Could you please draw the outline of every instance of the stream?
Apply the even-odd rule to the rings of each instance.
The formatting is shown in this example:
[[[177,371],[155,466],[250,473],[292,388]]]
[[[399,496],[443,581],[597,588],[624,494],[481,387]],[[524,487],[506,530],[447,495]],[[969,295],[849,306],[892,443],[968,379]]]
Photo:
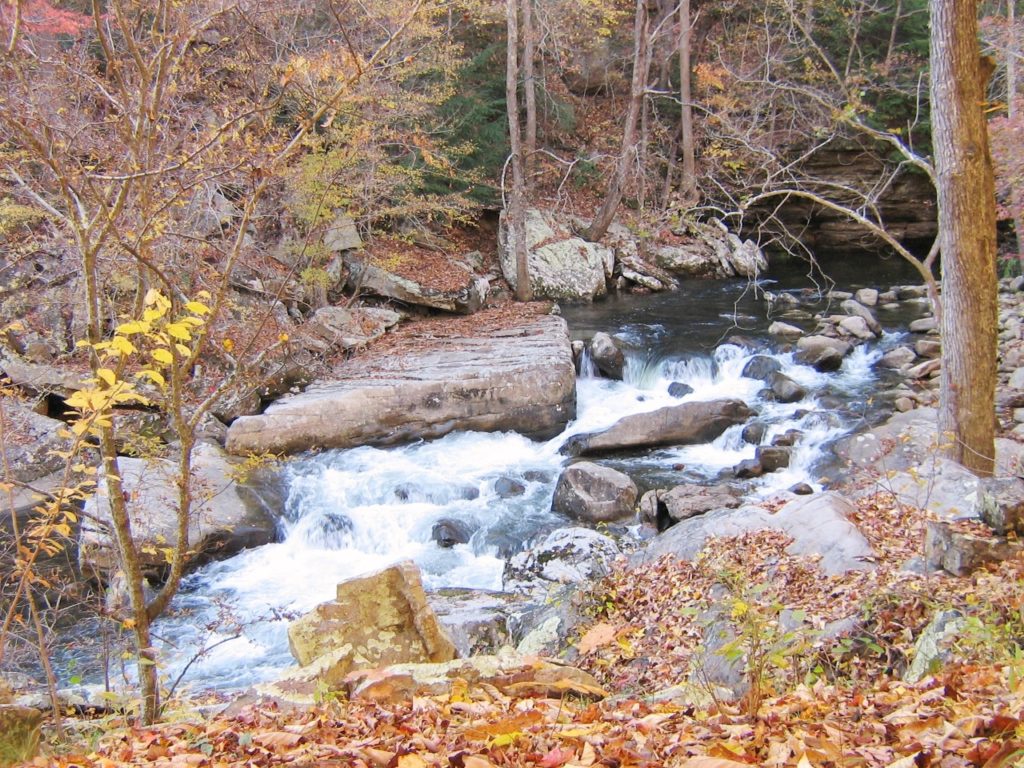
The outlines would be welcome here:
[[[558,450],[569,435],[605,428],[624,416],[687,401],[733,397],[748,401],[768,427],[762,443],[793,428],[803,432],[788,468],[742,483],[749,496],[765,496],[802,482],[820,490],[840,470],[827,447],[840,436],[886,417],[892,407],[875,394],[895,383],[872,365],[884,351],[900,341],[907,323],[922,313],[924,306],[901,304],[899,310],[876,310],[885,332],[878,342],[861,346],[848,356],[839,372],[827,375],[795,362],[766,331],[771,320],[780,318],[811,330],[814,320],[793,314],[794,306],[775,307],[774,317],[766,317],[766,303],[745,280],[687,282],[678,293],[615,297],[593,305],[562,308],[573,338],[588,339],[597,331],[610,332],[627,354],[624,382],[610,381],[584,371],[577,383],[578,415],[563,434],[547,442],[535,442],[514,433],[455,433],[439,440],[386,449],[365,447],[295,457],[283,467],[288,495],[279,525],[279,541],[209,565],[188,576],[170,614],[155,625],[169,679],[182,678],[193,689],[235,689],[273,678],[292,662],[286,632],[289,621],[332,597],[338,581],[408,558],[418,562],[427,588],[456,587],[501,590],[504,561],[538,535],[572,523],[550,510],[556,480],[567,459]],[[682,483],[724,481],[737,462],[754,457],[755,446],[744,442],[738,425],[709,444],[653,450],[599,460],[631,475],[642,490]],[[789,405],[768,401],[759,396],[764,383],[740,376],[744,364],[759,349],[781,361],[784,373],[809,390],[806,399]],[[798,269],[779,267],[757,287],[772,291],[804,291],[799,311],[825,311],[828,305],[808,292],[815,287]],[[431,537],[434,525],[448,519],[473,532],[469,542],[442,549]],[[915,282],[900,263],[871,264],[873,288]],[[865,269],[837,264],[829,273],[845,291],[862,287]],[[694,391],[681,400],[667,394],[671,382],[687,383]]]

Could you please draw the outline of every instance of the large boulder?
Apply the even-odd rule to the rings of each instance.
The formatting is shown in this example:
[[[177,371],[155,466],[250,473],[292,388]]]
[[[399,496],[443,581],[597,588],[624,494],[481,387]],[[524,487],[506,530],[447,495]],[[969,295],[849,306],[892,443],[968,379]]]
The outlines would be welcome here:
[[[797,343],[796,359],[800,362],[809,365],[822,372],[834,371],[840,368],[845,357],[852,349],[851,345],[844,341],[820,335],[802,337]]]
[[[553,214],[529,208],[526,212],[526,234],[528,258],[528,273],[534,298],[562,299],[572,301],[589,301],[607,292],[607,279],[611,276],[614,265],[614,251],[608,246],[587,241],[573,234],[567,223],[557,221]],[[503,276],[514,290],[517,286],[517,280],[514,235],[507,223],[507,216],[502,214],[499,232],[499,258]]]
[[[668,490],[654,490],[644,494],[640,504],[640,517],[643,524],[660,532],[681,521],[716,510],[739,507],[741,501],[738,493],[728,485],[707,486],[694,484],[681,484]]]
[[[610,335],[604,332],[597,332],[590,343],[590,350],[591,358],[598,369],[605,377],[618,380],[622,380],[625,364],[625,358],[623,353]]]
[[[427,600],[417,566],[409,560],[385,569],[337,584],[336,599],[320,604],[311,612],[291,623],[288,630],[290,651],[299,664],[305,667],[326,654],[331,654],[332,677],[340,676],[353,669],[404,663],[444,662],[455,658],[455,647],[443,629]]]
[[[669,445],[699,444],[715,439],[729,427],[746,421],[754,412],[744,403],[733,398],[713,401],[685,403],[625,417],[603,432],[574,435],[560,448],[563,453],[574,456],[597,454],[628,449]]]
[[[684,560],[694,560],[710,538],[738,535],[749,531],[779,529],[793,539],[786,552],[797,555],[822,555],[818,566],[828,576],[852,570],[870,570],[873,553],[871,546],[848,517],[856,512],[856,508],[848,499],[832,491],[790,501],[774,514],[759,506],[748,506],[735,510],[721,510],[684,520],[648,542],[647,547],[633,558],[646,561],[668,554]]]
[[[202,443],[193,449],[191,482],[193,506],[188,525],[188,546],[195,562],[229,556],[243,549],[273,542],[276,536],[275,520],[261,504],[252,502],[240,490],[233,463],[223,451],[214,445]],[[119,462],[131,525],[144,571],[157,579],[162,578],[169,567],[168,550],[178,543],[178,463],[167,459],[144,459],[121,457]],[[108,484],[101,471],[96,492],[86,503],[79,535],[79,563],[82,571],[104,583],[120,568],[113,530]]]
[[[767,355],[753,355],[744,366],[741,373],[743,377],[750,378],[768,383],[773,374],[781,372],[782,366],[780,362],[776,359]]]
[[[844,312],[851,316],[862,318],[872,333],[876,335],[881,333],[882,329],[873,312],[858,301],[854,299],[848,299],[841,302],[840,306]]]
[[[487,280],[474,274],[469,268],[455,261],[448,261],[444,266],[443,281],[429,280],[421,269],[411,262],[400,267],[389,267],[386,262],[377,263],[355,251],[347,260],[350,269],[362,290],[375,295],[409,304],[450,312],[467,314],[475,312],[482,307],[488,292]]]
[[[9,471],[11,476],[3,479],[9,481],[30,482],[63,468],[65,461],[57,453],[70,451],[72,441],[68,438],[67,426],[62,422],[36,413],[23,402],[10,397],[3,397],[5,470]]]
[[[637,487],[629,476],[612,468],[589,462],[579,462],[566,468],[559,477],[553,497],[552,509],[573,519],[592,524],[615,521],[633,517],[638,494]]]
[[[265,451],[291,453],[317,448],[340,448],[368,444],[386,445],[439,437],[456,430],[493,431],[509,430],[544,439],[558,434],[575,414],[575,372],[565,321],[550,315],[523,321],[515,329],[485,325],[473,336],[456,335],[434,338],[431,346],[397,354],[392,350],[372,351],[337,368],[333,378],[315,383],[303,393],[275,402],[262,415],[239,418],[228,429],[227,450],[240,454]]]
[[[503,589],[509,592],[529,592],[546,589],[554,585],[571,584],[600,578],[609,572],[611,564],[620,553],[619,548],[611,538],[591,529],[574,527],[557,529],[541,539],[525,551],[515,554],[506,564],[503,574]]]

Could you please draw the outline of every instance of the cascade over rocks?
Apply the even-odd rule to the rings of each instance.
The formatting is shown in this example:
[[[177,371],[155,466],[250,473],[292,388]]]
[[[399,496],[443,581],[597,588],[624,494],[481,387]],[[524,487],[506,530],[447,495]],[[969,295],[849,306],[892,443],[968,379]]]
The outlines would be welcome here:
[[[253,497],[240,492],[239,486],[232,476],[232,460],[216,446],[200,442],[194,449],[192,481],[194,505],[189,524],[189,548],[199,556],[198,562],[211,558],[222,559],[246,548],[272,543],[276,536],[275,521],[261,503],[253,503]],[[141,459],[122,456],[119,460],[133,534],[138,546],[140,560],[147,574],[160,579],[170,566],[163,551],[177,543],[177,462],[165,459]],[[111,512],[106,481],[100,476],[97,492],[87,500],[78,538],[78,557],[81,571],[105,584],[119,568],[112,531]]]
[[[629,476],[612,468],[585,461],[572,464],[563,471],[556,485],[552,505],[552,510],[577,520],[592,524],[615,521],[633,517],[638,494],[637,487]]]
[[[487,328],[472,336],[455,336],[434,339],[432,348],[395,355],[385,350],[360,356],[335,370],[333,377],[313,383],[305,392],[275,402],[262,415],[239,418],[228,428],[227,449],[233,453],[263,452],[292,453],[313,448],[341,448],[366,444],[385,445],[439,437],[455,430],[495,431],[512,430],[534,437],[554,437],[575,414],[575,374],[565,321],[553,316],[533,317],[515,329]]]
[[[663,445],[684,445],[708,442],[716,438],[729,427],[746,421],[754,412],[742,401],[731,399],[685,403],[625,417],[604,431],[572,436],[560,449],[562,453],[572,456],[590,455],[617,451],[629,448],[651,447]]]

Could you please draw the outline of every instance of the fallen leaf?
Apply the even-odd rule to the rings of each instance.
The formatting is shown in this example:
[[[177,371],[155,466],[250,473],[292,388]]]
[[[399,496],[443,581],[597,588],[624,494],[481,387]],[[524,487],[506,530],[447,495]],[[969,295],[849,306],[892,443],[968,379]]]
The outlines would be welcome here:
[[[596,649],[609,644],[615,640],[616,630],[615,626],[606,622],[601,622],[590,628],[581,638],[577,646],[578,653],[585,656]]]

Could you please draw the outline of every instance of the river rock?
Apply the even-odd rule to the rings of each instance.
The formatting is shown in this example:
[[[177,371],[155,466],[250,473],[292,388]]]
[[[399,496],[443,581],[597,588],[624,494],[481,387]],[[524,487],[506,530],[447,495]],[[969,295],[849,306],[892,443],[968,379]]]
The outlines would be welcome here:
[[[771,390],[779,403],[791,403],[801,401],[807,394],[806,389],[784,374],[777,372],[772,374],[769,381]]]
[[[597,332],[590,343],[590,352],[592,360],[602,374],[609,379],[622,380],[625,361],[624,354],[609,334],[602,332]]]
[[[877,289],[871,288],[863,288],[856,291],[853,298],[858,302],[866,307],[873,307],[879,302],[879,293]]]
[[[988,525],[997,535],[1004,536],[1011,533],[1019,535],[1024,534],[1024,480],[1018,477],[1005,477],[1001,478],[980,478],[976,498],[975,515]]]
[[[767,431],[767,425],[761,421],[754,421],[744,426],[741,435],[744,442],[756,445],[761,443]]]
[[[201,443],[194,448],[192,456],[192,478],[193,507],[188,526],[189,549],[195,562],[230,556],[242,549],[274,542],[276,535],[275,521],[260,504],[248,504],[239,491],[234,463],[217,446]],[[177,544],[177,537],[178,462],[164,459],[143,459],[120,457],[119,464],[128,502],[128,511],[144,572],[160,580],[170,567],[164,551]],[[84,573],[104,583],[120,567],[112,527],[108,486],[101,473],[96,492],[86,503],[78,539],[80,568]]]
[[[916,360],[916,354],[913,350],[906,346],[899,346],[885,353],[879,360],[877,364],[880,367],[894,369],[900,369],[910,365]]]
[[[924,358],[934,359],[941,357],[941,342],[933,339],[920,339],[914,345],[917,355]]]
[[[503,590],[510,592],[528,592],[549,587],[558,584],[571,584],[600,578],[608,573],[612,562],[620,553],[619,548],[611,538],[588,528],[571,527],[557,529],[544,537],[524,551],[513,555],[506,564],[503,574]]]
[[[567,467],[560,476],[555,489],[551,510],[577,520],[592,524],[615,521],[633,517],[638,494],[637,487],[627,475],[614,469],[590,462],[578,462]]]
[[[417,566],[409,560],[383,570],[339,583],[335,599],[321,604],[312,611],[290,624],[288,631],[290,651],[300,665],[305,666],[328,653],[332,654],[331,676],[336,678],[352,669],[407,662],[443,662],[454,658],[456,649],[440,625],[426,598]]]
[[[640,502],[640,519],[642,524],[660,532],[683,520],[715,510],[734,508],[740,505],[741,500],[737,491],[727,485],[706,486],[694,484],[681,484],[669,490],[653,490],[645,493]]]
[[[912,321],[907,328],[912,332],[917,333],[927,333],[936,330],[938,326],[937,321],[935,317],[923,317]]]
[[[764,474],[764,469],[761,464],[757,459],[746,459],[739,462],[733,469],[733,476],[739,479],[747,479],[759,477]]]
[[[869,309],[854,299],[849,299],[841,302],[840,306],[848,315],[861,317],[866,323],[871,332],[877,335],[882,332],[881,327],[874,315]]]
[[[575,375],[565,321],[551,315],[533,318],[512,329],[484,323],[476,335],[435,338],[429,348],[396,354],[392,351],[368,352],[336,368],[332,378],[314,383],[305,392],[273,403],[262,415],[239,418],[229,427],[227,449],[233,453],[265,452],[293,453],[314,448],[341,448],[366,444],[385,445],[439,437],[453,431],[516,431],[535,438],[548,438],[558,434],[575,414]]]
[[[670,396],[681,399],[694,392],[693,387],[683,382],[673,382],[670,383],[667,391]]]
[[[774,472],[780,469],[787,468],[790,463],[791,451],[787,446],[759,446],[756,451],[755,459],[761,466],[764,472]]]
[[[474,533],[474,528],[465,521],[448,518],[444,518],[435,523],[431,530],[431,538],[442,548],[451,548],[458,544],[464,544],[468,542]]]
[[[502,499],[507,499],[523,495],[526,489],[525,485],[517,480],[507,477],[503,477],[496,480],[494,486],[495,493]]]
[[[868,340],[873,339],[877,336],[870,329],[865,319],[858,316],[849,316],[839,320],[838,327],[847,334],[861,340]]]
[[[931,359],[909,368],[906,373],[907,377],[913,379],[922,379],[934,376],[938,374],[941,368],[941,359]]]
[[[477,656],[441,664],[403,664],[377,669],[353,672],[345,679],[345,688],[350,700],[368,700],[383,705],[392,705],[412,700],[415,696],[443,696],[451,694],[456,681],[473,689],[492,687],[502,694],[513,698],[528,697],[562,698],[567,695],[598,700],[608,695],[593,676],[579,669],[555,661],[507,652],[493,656]]]
[[[851,351],[850,343],[820,335],[802,337],[797,343],[797,353],[796,357],[799,362],[807,364],[822,372],[837,371],[841,366],[843,358]]]
[[[634,561],[648,561],[667,554],[686,560],[693,560],[711,537],[733,536],[749,531],[770,529],[781,530],[793,539],[787,550],[790,554],[823,556],[817,566],[827,575],[835,575],[851,570],[871,570],[873,553],[868,542],[847,516],[856,513],[856,507],[846,498],[833,491],[791,500],[774,515],[760,506],[747,506],[734,510],[721,510],[684,520],[648,542],[646,548],[633,557]]]
[[[744,366],[741,373],[743,377],[759,380],[765,382],[769,382],[773,374],[781,372],[782,366],[778,360],[772,357],[765,355],[753,355]]]
[[[634,448],[650,447],[662,445],[683,445],[710,442],[731,426],[742,423],[754,413],[743,401],[731,399],[685,403],[625,417],[603,432],[575,435],[560,448],[562,453],[575,456],[596,454]]]
[[[788,340],[796,340],[804,334],[802,329],[794,325],[779,321],[773,321],[768,328],[768,333],[774,336],[779,336]]]
[[[607,292],[606,282],[611,276],[614,263],[614,252],[610,247],[597,243],[592,243],[572,234],[568,222],[560,222],[554,214],[530,208],[525,215],[529,278],[534,297],[575,301],[589,301]],[[507,217],[503,212],[500,220],[499,237],[499,257],[502,274],[514,291],[517,283],[514,234],[507,224]]]

